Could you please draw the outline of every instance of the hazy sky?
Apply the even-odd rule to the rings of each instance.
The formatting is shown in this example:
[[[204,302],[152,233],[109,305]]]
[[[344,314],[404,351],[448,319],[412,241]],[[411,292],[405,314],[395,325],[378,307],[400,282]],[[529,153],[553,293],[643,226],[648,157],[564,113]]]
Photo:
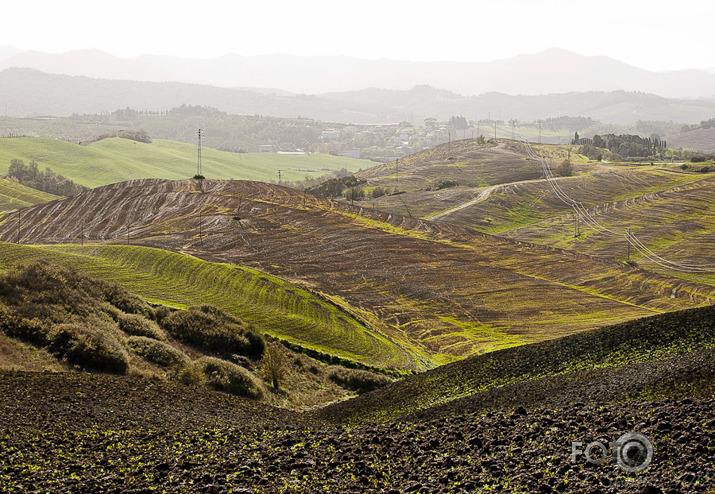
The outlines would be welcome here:
[[[387,0],[250,0],[226,1],[204,0],[189,2],[182,0],[21,0],[6,3],[0,18],[0,45],[55,53],[86,48],[97,48],[122,57],[134,57],[146,53],[194,58],[211,58],[230,53],[253,55],[280,53],[299,55],[347,55],[361,58],[417,60],[487,61],[558,47],[586,55],[606,55],[649,70],[669,70],[687,68],[715,68],[715,50],[712,43],[715,0],[590,0],[459,0],[445,1]]]

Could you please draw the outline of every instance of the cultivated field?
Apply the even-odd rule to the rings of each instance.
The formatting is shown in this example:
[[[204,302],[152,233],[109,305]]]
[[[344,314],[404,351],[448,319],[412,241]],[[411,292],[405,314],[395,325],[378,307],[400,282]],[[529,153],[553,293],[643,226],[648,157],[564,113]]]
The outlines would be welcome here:
[[[368,326],[373,336],[393,343],[417,357],[413,363],[400,362],[400,366],[421,369],[470,355],[556,337],[648,315],[711,303],[715,298],[715,289],[709,286],[646,273],[618,263],[481,234],[440,223],[431,223],[329,201],[274,185],[237,181],[177,181],[145,180],[112,185],[24,210],[20,235],[22,243],[75,243],[83,235],[89,243],[126,243],[129,228],[129,242],[193,254],[204,259],[250,266],[324,294]],[[330,333],[319,343],[327,352],[346,351],[340,335]],[[17,226],[8,215],[0,226],[0,239],[11,242],[17,238]],[[375,357],[382,365],[387,357]]]

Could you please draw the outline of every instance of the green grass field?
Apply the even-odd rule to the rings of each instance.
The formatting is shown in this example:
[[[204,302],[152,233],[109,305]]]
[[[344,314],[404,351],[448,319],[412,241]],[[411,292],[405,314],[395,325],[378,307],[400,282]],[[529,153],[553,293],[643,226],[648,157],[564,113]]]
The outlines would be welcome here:
[[[203,261],[191,256],[146,247],[113,245],[75,245],[29,246],[0,243],[0,263],[6,267],[17,261],[45,259],[61,263],[103,279],[119,283],[131,291],[151,302],[178,308],[202,304],[211,304],[221,308],[253,325],[262,333],[267,333],[303,347],[349,360],[380,367],[404,367],[413,358],[401,347],[369,328],[338,306],[310,292],[276,277],[247,268],[226,264]]]
[[[156,140],[150,144],[117,138],[106,139],[84,146],[54,139],[36,138],[13,138],[0,140],[0,174],[6,173],[12,159],[22,159],[27,163],[34,159],[42,170],[48,166],[54,171],[82,185],[93,187],[139,178],[158,178],[175,179],[190,178],[196,173],[197,155],[197,145],[164,140]],[[208,178],[223,179],[235,179],[277,182],[279,169],[283,180],[292,181],[318,177],[343,168],[353,172],[373,166],[373,162],[323,154],[289,155],[273,153],[261,153],[237,154],[204,147],[202,151],[203,174]]]
[[[6,211],[51,201],[58,198],[57,196],[50,194],[24,186],[10,180],[0,178],[0,211]]]

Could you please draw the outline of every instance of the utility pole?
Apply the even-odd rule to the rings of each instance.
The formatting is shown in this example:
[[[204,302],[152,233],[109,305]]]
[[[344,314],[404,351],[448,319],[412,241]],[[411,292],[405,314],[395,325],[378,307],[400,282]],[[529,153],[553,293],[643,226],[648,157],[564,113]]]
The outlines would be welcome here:
[[[21,212],[22,211],[18,210],[17,233],[17,244],[20,244],[21,226]]]
[[[627,262],[630,262],[631,242],[631,230],[632,229],[628,228],[627,233]]]
[[[202,133],[202,129],[198,129],[197,135],[198,137],[197,160],[197,171],[196,178],[201,179],[203,178],[202,169],[202,152],[201,145]]]
[[[395,192],[398,192],[399,188],[399,159],[396,159],[396,187]]]
[[[497,122],[495,119],[494,126],[494,138],[497,139]]]
[[[82,217],[81,224],[81,238],[80,236],[81,241],[81,245],[85,244],[84,243],[84,220]]]
[[[278,171],[278,185],[281,185],[282,180],[281,175],[282,170],[280,168]]]
[[[578,214],[575,214],[575,233],[574,237],[576,238],[580,236],[580,218]]]

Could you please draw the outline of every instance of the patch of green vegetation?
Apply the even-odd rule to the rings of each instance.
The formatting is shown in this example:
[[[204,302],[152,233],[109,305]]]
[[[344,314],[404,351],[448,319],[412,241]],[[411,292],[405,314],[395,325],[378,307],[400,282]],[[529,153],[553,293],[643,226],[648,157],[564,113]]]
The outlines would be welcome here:
[[[51,201],[57,199],[57,196],[50,194],[24,186],[18,183],[4,178],[0,178],[0,211],[8,211]]]
[[[310,349],[378,367],[413,368],[413,358],[410,352],[353,317],[346,310],[306,290],[273,276],[252,269],[226,264],[203,261],[194,257],[147,247],[115,245],[85,245],[27,246],[3,243],[0,247],[0,263],[7,265],[20,260],[47,259],[64,264],[106,280],[116,282],[151,302],[179,308],[195,305],[210,304],[238,317],[258,330]]]
[[[146,143],[118,138],[106,139],[84,146],[54,139],[32,138],[3,139],[3,145],[0,149],[0,173],[6,173],[12,159],[35,160],[41,168],[48,166],[54,171],[84,186],[93,187],[134,179],[149,178],[183,179],[193,176],[196,170],[196,148],[193,144],[162,140]],[[277,182],[279,169],[283,180],[301,180],[307,176],[313,178],[344,168],[351,173],[374,165],[369,161],[322,154],[288,155],[273,153],[261,153],[239,154],[204,147],[202,151],[202,162],[205,177],[215,179],[235,179]]]

